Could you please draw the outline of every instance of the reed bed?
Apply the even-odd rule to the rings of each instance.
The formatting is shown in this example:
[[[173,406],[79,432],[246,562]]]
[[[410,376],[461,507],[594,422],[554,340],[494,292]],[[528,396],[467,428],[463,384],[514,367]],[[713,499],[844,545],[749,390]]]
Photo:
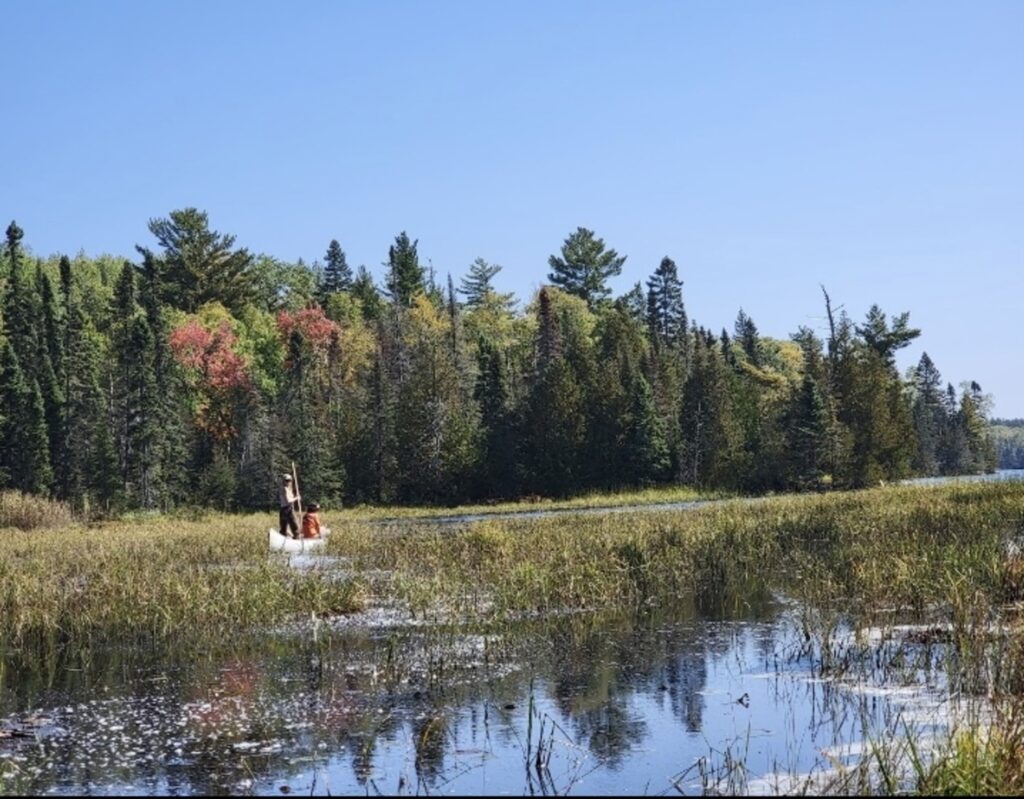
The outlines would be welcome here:
[[[813,602],[922,610],[938,603],[949,604],[970,592],[993,604],[1015,599],[1021,582],[1021,561],[1011,555],[1014,539],[1024,535],[1024,484],[997,483],[938,487],[892,487],[853,493],[775,497],[761,500],[735,500],[692,510],[484,521],[458,526],[396,524],[389,527],[353,522],[340,525],[328,546],[333,553],[350,557],[358,568],[392,575],[382,590],[394,592],[423,612],[435,604],[466,613],[547,612],[557,610],[636,605],[682,596],[709,600],[753,583],[769,585]]]
[[[726,492],[698,490],[683,486],[659,486],[642,489],[633,488],[614,491],[592,492],[564,499],[529,496],[515,500],[455,506],[387,506],[359,505],[346,510],[344,514],[348,520],[429,519],[458,515],[506,514],[527,511],[553,511],[579,509],[617,508],[625,506],[691,502],[729,498]]]
[[[263,516],[219,516],[203,521],[157,518],[25,533],[14,530],[0,531],[0,642],[9,646],[86,644],[97,639],[136,639],[159,640],[199,636],[222,639],[248,633],[295,615],[347,613],[360,607],[359,581],[340,581],[326,570],[295,571],[279,558],[268,558],[264,534],[267,519]]]

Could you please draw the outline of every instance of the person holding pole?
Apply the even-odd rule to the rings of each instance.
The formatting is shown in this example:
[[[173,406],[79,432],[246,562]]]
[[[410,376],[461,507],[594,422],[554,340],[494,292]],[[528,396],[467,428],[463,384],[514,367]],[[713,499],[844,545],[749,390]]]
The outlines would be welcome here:
[[[282,535],[292,538],[298,538],[300,526],[298,512],[300,505],[301,499],[291,474],[283,474],[279,493],[279,530]]]

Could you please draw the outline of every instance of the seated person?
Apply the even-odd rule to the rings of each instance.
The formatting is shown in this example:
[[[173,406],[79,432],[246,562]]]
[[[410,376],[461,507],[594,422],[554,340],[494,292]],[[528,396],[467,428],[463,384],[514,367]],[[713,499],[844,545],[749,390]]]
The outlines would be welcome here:
[[[321,538],[321,528],[319,516],[320,506],[316,503],[311,503],[308,507],[302,521],[302,538]]]

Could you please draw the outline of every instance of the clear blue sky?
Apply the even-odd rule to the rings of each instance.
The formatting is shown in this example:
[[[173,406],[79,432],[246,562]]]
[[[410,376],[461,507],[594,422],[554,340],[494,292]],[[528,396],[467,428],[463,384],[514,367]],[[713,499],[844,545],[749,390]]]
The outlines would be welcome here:
[[[406,228],[439,272],[460,275],[477,255],[506,266],[499,285],[525,296],[545,279],[548,256],[578,224],[591,228],[628,259],[617,290],[647,276],[666,253],[679,263],[690,316],[715,329],[731,325],[741,305],[767,335],[784,337],[803,323],[822,327],[821,282],[858,320],[874,300],[890,313],[906,310],[925,334],[902,361],[906,367],[926,348],[948,380],[976,379],[996,397],[996,413],[1024,417],[1021,311],[1024,289],[1024,2],[813,2],[529,3],[519,2],[6,3],[0,47],[4,118],[0,126],[0,220],[18,219],[34,251],[132,254],[135,243],[150,243],[146,220],[190,204],[209,211],[212,224],[254,251],[312,262],[338,237],[354,266],[364,262],[379,275],[392,236]]]

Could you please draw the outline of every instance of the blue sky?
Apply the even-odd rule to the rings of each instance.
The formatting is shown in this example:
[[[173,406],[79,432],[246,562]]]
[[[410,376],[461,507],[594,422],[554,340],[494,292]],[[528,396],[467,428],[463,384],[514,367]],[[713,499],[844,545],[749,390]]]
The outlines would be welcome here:
[[[544,281],[550,255],[577,225],[590,227],[627,258],[617,290],[647,277],[666,253],[680,265],[690,316],[712,328],[730,327],[741,305],[767,335],[784,337],[802,324],[823,327],[820,283],[859,320],[873,301],[891,313],[907,310],[925,333],[901,361],[905,367],[927,349],[947,380],[975,379],[996,397],[996,413],[1024,417],[1021,310],[1024,276],[1024,3],[1020,2],[715,2],[629,3],[333,2],[5,3],[0,63],[6,119],[0,125],[0,220],[17,219],[34,251],[132,254],[135,243],[150,243],[146,220],[190,204],[209,211],[212,224],[254,251],[312,261],[337,237],[354,265],[365,263],[377,274],[395,233],[407,229],[439,273],[461,274],[477,255],[506,266],[498,284],[525,296]]]

